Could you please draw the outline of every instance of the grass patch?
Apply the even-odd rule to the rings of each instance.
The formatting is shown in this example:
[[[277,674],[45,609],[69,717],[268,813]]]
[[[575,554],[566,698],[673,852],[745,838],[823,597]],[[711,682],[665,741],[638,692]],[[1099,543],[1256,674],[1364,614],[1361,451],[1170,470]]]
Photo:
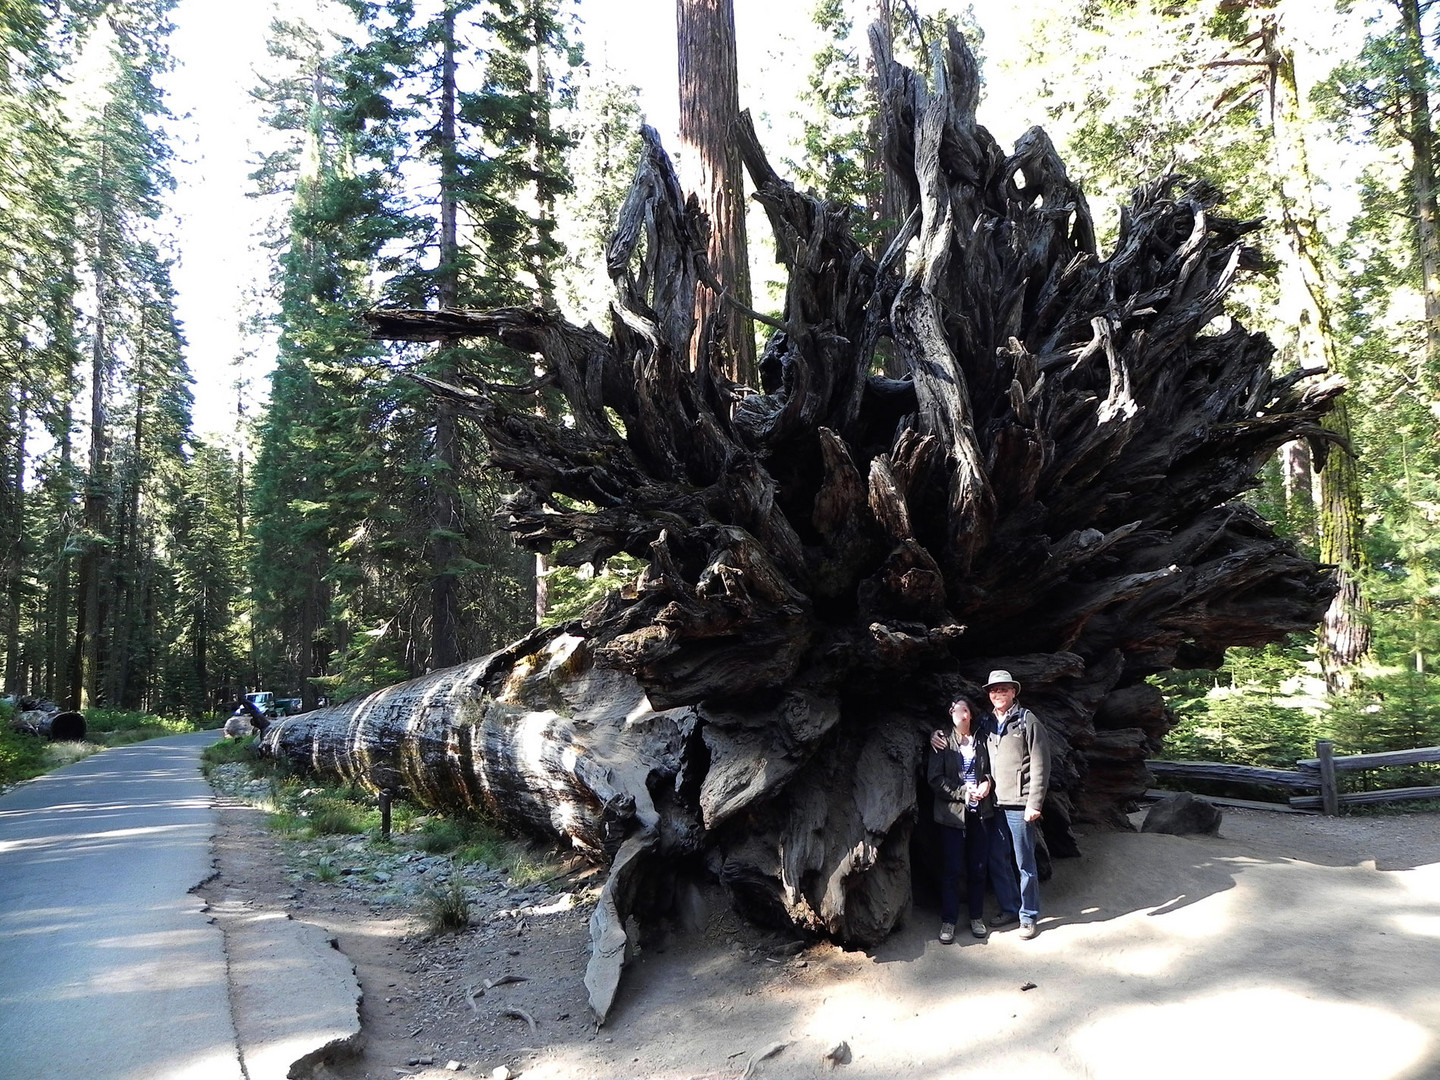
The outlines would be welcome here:
[[[219,765],[242,764],[269,781],[270,799],[261,801],[270,811],[269,826],[274,832],[297,838],[368,835],[372,843],[381,845],[378,795],[358,786],[325,786],[291,773],[287,765],[257,755],[255,737],[237,740],[224,739],[206,748],[202,756],[207,774]],[[391,845],[405,846],[433,855],[449,855],[456,866],[482,865],[505,874],[514,885],[524,886],[554,878],[559,871],[551,861],[523,842],[509,836],[491,820],[475,813],[451,815],[421,809],[411,802],[396,799],[391,805]],[[448,887],[436,891],[449,896]],[[430,907],[441,903],[431,898]]]
[[[237,739],[223,739],[204,748],[201,756],[203,773],[208,776],[217,765],[239,763],[247,765],[252,771],[259,772],[266,761],[259,757],[256,745],[257,737],[252,735]]]
[[[543,858],[537,858],[529,851],[517,850],[507,871],[511,884],[520,887],[535,884],[552,879],[557,876],[560,868]]]
[[[481,864],[491,867],[505,867],[512,859],[512,842],[502,837],[495,837],[478,840],[467,844],[455,850],[453,854],[454,861],[461,865]]]
[[[270,827],[277,832],[305,837],[362,835],[379,829],[379,809],[374,797],[354,786],[340,787],[305,786],[302,781],[268,759],[259,759],[256,773],[270,781]],[[239,755],[243,752],[232,747],[218,751],[217,756]]]
[[[378,826],[378,808],[362,805],[345,796],[327,794],[308,799],[306,810],[311,835],[360,835]]]
[[[470,916],[470,905],[465,893],[464,879],[458,873],[452,875],[445,885],[429,889],[423,895],[422,912],[431,933],[437,936],[444,933],[456,933],[468,927]]]
[[[103,747],[89,741],[65,741],[44,744],[43,755],[46,771],[53,770],[86,758],[100,751]]]
[[[423,819],[420,824],[416,845],[419,849],[431,854],[445,854],[454,852],[468,842],[468,823],[456,818],[437,816],[430,816]]]
[[[538,858],[528,845],[508,835],[492,822],[482,818],[433,816],[422,820],[416,845],[431,854],[450,854],[454,862],[461,866],[479,864],[504,872],[513,885],[523,886],[550,879],[557,874],[556,866],[542,856]]]
[[[288,836],[297,836],[305,832],[308,828],[308,822],[303,816],[289,811],[279,810],[271,813],[267,822],[272,831]]]

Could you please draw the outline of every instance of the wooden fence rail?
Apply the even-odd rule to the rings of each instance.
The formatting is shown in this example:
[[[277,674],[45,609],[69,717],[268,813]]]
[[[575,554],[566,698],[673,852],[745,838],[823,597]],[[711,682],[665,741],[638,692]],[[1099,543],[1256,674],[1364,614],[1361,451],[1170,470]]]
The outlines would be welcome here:
[[[1297,809],[1320,809],[1333,816],[1344,805],[1359,805],[1408,800],[1440,798],[1440,786],[1397,788],[1344,794],[1337,789],[1336,773],[1426,763],[1440,762],[1440,746],[1406,750],[1335,757],[1329,740],[1319,740],[1316,745],[1317,758],[1297,760],[1295,771],[1212,762],[1150,761],[1146,765],[1156,778],[1176,780],[1196,780],[1280,787],[1319,792],[1315,794],[1289,796],[1289,805]]]

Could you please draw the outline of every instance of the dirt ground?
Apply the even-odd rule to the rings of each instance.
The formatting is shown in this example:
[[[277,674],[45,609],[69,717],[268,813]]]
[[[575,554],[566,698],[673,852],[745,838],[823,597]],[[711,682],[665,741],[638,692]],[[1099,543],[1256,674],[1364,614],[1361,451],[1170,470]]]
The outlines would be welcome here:
[[[565,878],[523,891],[492,872],[471,882],[471,927],[457,934],[430,938],[423,929],[419,883],[451,872],[439,861],[411,851],[377,863],[360,842],[296,842],[271,834],[260,811],[222,796],[217,875],[206,894],[284,912],[327,929],[356,966],[363,993],[364,1052],[321,1068],[330,1080],[468,1075],[590,1080],[609,1077],[933,1077],[945,1080],[998,1075],[1018,1080],[1240,1080],[1291,1076],[1308,1080],[1436,1080],[1440,1075],[1440,813],[1328,818],[1227,809],[1218,838],[1099,832],[1082,835],[1082,857],[1060,861],[1042,892],[1041,934],[1026,943],[1010,928],[976,941],[964,929],[950,947],[936,941],[937,913],[920,907],[879,949],[851,953],[824,942],[803,947],[744,925],[715,903],[700,932],[652,931],[625,972],[617,1004],[604,1028],[595,1028],[583,983],[595,879]]]

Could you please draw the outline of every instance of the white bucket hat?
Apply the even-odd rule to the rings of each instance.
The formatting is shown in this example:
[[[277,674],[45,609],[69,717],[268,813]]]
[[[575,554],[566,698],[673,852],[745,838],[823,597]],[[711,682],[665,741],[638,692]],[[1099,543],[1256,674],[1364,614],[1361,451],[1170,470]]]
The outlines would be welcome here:
[[[994,686],[1008,684],[1014,686],[1017,694],[1021,691],[1021,684],[1013,678],[1009,670],[997,669],[991,671],[987,682],[983,688],[987,691]]]

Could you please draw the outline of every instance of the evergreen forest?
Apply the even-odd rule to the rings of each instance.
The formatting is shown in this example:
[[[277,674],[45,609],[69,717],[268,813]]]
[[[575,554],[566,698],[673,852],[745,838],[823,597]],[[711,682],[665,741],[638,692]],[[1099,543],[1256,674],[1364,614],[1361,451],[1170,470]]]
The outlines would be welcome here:
[[[263,278],[234,318],[234,355],[192,355],[177,295],[185,233],[175,212],[177,106],[164,89],[176,65],[206,63],[171,46],[178,0],[0,0],[0,305],[0,690],[66,705],[200,718],[262,688],[314,708],[488,653],[548,622],[569,618],[640,570],[628,555],[573,569],[518,547],[505,529],[507,476],[489,467],[483,434],[411,375],[511,385],[539,410],[560,410],[532,357],[494,342],[397,343],[371,339],[362,316],[376,308],[549,308],[603,326],[608,316],[605,247],[641,153],[646,96],[603,61],[586,13],[615,0],[320,0],[278,8],[251,89],[263,117],[245,193],[267,207]],[[1325,736],[1346,754],[1440,743],[1440,236],[1436,120],[1440,99],[1440,15],[1428,0],[1085,0],[948,7],[908,0],[796,0],[807,8],[796,34],[737,39],[741,97],[772,157],[796,184],[849,207],[856,240],[880,252],[897,229],[873,150],[877,111],[867,26],[883,18],[899,55],[923,71],[941,26],[953,20],[973,43],[987,90],[979,115],[1004,142],[1040,124],[1088,197],[1105,247],[1131,188],[1171,168],[1216,185],[1231,216],[1261,219],[1266,266],[1236,290],[1245,324],[1271,337],[1277,369],[1340,372],[1350,387],[1320,436],[1284,447],[1249,497],[1255,509],[1338,576],[1337,598],[1314,631],[1262,649],[1232,649],[1220,670],[1173,673],[1162,684],[1177,721],[1166,756],[1288,767]],[[752,308],[775,317],[782,305],[766,230],[751,228],[748,253]],[[217,433],[196,422],[195,389],[201,383],[230,388],[234,421]],[[676,94],[675,73],[660,73],[645,93]],[[269,373],[256,384],[239,375],[243,358]],[[654,33],[676,34],[668,4]]]

